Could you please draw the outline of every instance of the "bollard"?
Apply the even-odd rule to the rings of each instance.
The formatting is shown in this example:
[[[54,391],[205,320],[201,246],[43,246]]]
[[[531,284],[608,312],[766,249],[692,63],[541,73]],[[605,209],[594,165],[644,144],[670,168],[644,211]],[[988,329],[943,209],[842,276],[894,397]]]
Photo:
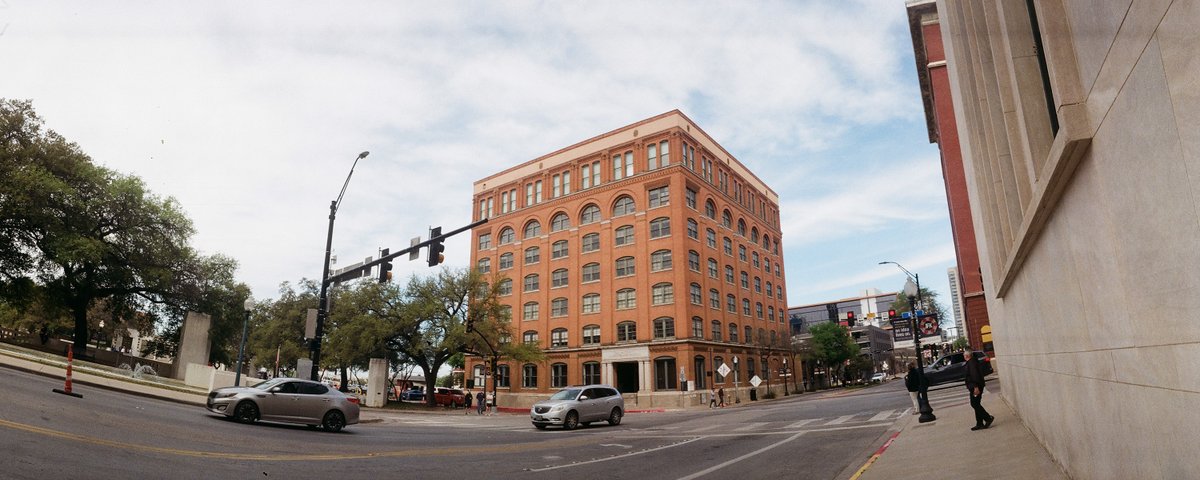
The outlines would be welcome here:
[[[68,351],[65,382],[65,389],[52,389],[53,392],[67,395],[79,398],[83,398],[81,394],[75,393],[72,392],[72,380],[73,348],[68,347]]]

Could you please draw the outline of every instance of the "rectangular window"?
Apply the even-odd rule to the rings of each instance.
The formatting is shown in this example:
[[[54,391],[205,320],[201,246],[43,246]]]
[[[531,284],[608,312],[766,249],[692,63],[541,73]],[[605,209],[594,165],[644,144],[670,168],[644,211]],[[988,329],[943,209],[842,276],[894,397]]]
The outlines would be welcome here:
[[[600,311],[600,296],[597,294],[583,296],[582,313],[596,313]]]
[[[538,180],[534,183],[535,187],[535,203],[540,203],[543,198],[543,185],[541,180]]]
[[[582,267],[582,282],[585,283],[592,282],[600,280],[599,268],[599,264],[589,264]]]
[[[685,198],[686,206],[694,210],[697,208],[697,192],[689,188],[685,189]]]
[[[557,174],[552,176],[552,198],[556,198],[562,195],[561,186],[561,176]]]
[[[522,384],[523,388],[537,388],[537,366],[530,364],[523,367],[523,380]],[[482,378],[476,380],[476,385],[482,385],[483,383]]]
[[[562,173],[563,183],[563,195],[570,195],[571,191],[570,171],[566,171]]]
[[[600,161],[595,161],[592,165],[592,182],[593,186],[600,186],[601,180]]]
[[[551,336],[551,347],[567,347],[567,331],[568,330],[564,329],[553,330]]]
[[[625,177],[631,177],[634,173],[634,156],[632,151],[625,153]]]
[[[599,234],[589,234],[584,236],[582,240],[581,251],[584,253],[595,251],[599,249]]]
[[[552,287],[564,287],[568,285],[568,272],[565,268],[552,272]]]
[[[600,364],[595,362],[583,363],[583,383],[590,385],[600,383]]]
[[[494,378],[495,385],[500,388],[510,388],[510,381],[509,366],[505,365],[499,365]]]
[[[560,298],[552,300],[552,304],[551,317],[562,317],[568,315],[568,301],[564,298]]]
[[[710,290],[709,301],[710,299],[710,308],[718,310],[720,309],[720,303],[719,292],[716,290]]]
[[[478,249],[482,250],[491,248],[491,234],[481,234],[478,240]]]
[[[512,212],[517,209],[517,189],[510,189],[509,196],[509,207],[508,211]]]
[[[586,189],[591,188],[590,164],[585,164],[581,166],[581,189]]]
[[[530,206],[534,204],[534,198],[533,196],[534,192],[533,185],[534,184],[530,183],[526,185],[526,190],[525,205],[526,207]]]
[[[588,345],[600,344],[600,327],[593,325],[591,326],[584,327],[583,332],[583,344]]]
[[[612,163],[613,175],[612,177],[613,181],[620,180],[623,176],[624,169],[623,162],[623,158],[621,154],[613,155]]]
[[[503,214],[509,212],[508,205],[508,192],[501,192],[501,210]]]
[[[649,190],[649,207],[652,208],[662,206],[669,204],[669,186],[664,186],[662,187],[656,188]]]
[[[646,146],[647,156],[647,170],[654,170],[658,168],[658,161],[657,146],[655,143],[651,143]]]
[[[670,154],[669,141],[665,140],[659,144],[660,162],[660,167],[667,167],[670,163]]]

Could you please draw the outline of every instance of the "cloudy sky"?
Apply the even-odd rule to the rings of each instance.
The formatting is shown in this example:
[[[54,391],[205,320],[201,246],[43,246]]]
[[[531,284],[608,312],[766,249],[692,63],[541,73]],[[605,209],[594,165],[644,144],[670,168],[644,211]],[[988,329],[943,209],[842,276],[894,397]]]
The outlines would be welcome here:
[[[928,143],[903,1],[717,2],[384,2],[337,6],[323,2],[43,2],[0,0],[0,97],[30,99],[48,126],[81,146],[98,163],[145,180],[154,193],[177,198],[198,229],[193,244],[205,253],[223,253],[240,261],[239,277],[261,298],[276,298],[280,282],[320,277],[328,210],[359,151],[372,152],[357,166],[337,218],[333,249],[343,265],[374,255],[380,247],[400,248],[435,225],[447,230],[470,223],[474,180],[607,131],[674,109],[682,110],[780,195],[789,303],[794,306],[856,296],[868,287],[892,292],[904,285],[903,273],[881,260],[896,260],[914,272],[949,305],[946,271],[955,261],[937,148]],[[468,239],[463,234],[447,243],[447,265],[465,267],[469,262]],[[430,272],[422,260],[396,263],[397,278]]]

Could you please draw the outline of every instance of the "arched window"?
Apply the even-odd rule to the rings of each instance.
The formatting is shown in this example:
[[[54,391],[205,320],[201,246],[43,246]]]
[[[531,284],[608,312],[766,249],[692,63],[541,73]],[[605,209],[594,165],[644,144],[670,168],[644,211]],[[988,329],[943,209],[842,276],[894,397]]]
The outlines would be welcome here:
[[[585,235],[582,237],[581,250],[582,253],[587,253],[599,250],[600,244],[599,233],[591,233]]]
[[[531,274],[524,277],[523,290],[525,292],[529,292],[536,291],[540,289],[540,279],[538,274]]]
[[[617,342],[633,342],[637,340],[636,327],[636,323],[632,321],[624,321],[617,324]]]
[[[673,284],[665,282],[663,283],[655,284],[652,288],[652,305],[661,305],[670,304],[674,302],[673,291]]]
[[[729,337],[729,341],[733,343],[738,343],[738,327],[735,323],[731,323],[728,325]]]
[[[522,338],[524,344],[537,344],[539,340],[538,337],[538,332],[535,330],[528,330],[523,332]]]
[[[558,388],[565,387],[568,385],[567,374],[567,365],[564,363],[555,363],[551,365],[551,387]]]
[[[564,297],[559,297],[552,300],[551,303],[552,307],[551,312],[551,317],[565,317],[568,313],[568,299]]]
[[[706,200],[704,214],[707,218],[715,220],[716,216],[715,211],[715,203],[710,199]]]
[[[586,362],[582,364],[583,370],[583,384],[588,385],[598,384],[601,382],[600,371],[600,363],[592,361],[593,362]]]
[[[568,270],[564,268],[560,269],[557,269],[552,272],[552,287],[563,287],[569,285],[568,276]]]
[[[621,289],[616,292],[616,309],[620,310],[627,309],[636,308],[636,290],[631,288],[624,288],[626,289]]]
[[[654,320],[653,324],[654,328],[654,339],[671,339],[675,337],[674,321],[673,318],[667,317],[661,317]]]
[[[750,344],[753,340],[753,334],[752,336],[753,331],[751,326],[747,325],[744,330],[745,339],[745,343]]]
[[[759,232],[757,228],[758,227],[752,227],[751,230],[751,241],[756,244],[759,242]]]
[[[676,363],[674,357],[659,357],[654,360],[655,370],[655,390],[676,390],[678,385]]]
[[[746,237],[746,230],[747,226],[744,220],[739,218],[737,225],[737,233],[739,236]]]
[[[511,253],[505,253],[500,256],[499,266],[500,270],[512,269],[513,265],[513,261],[514,255]]]
[[[616,260],[615,277],[621,277],[634,275],[636,271],[634,261],[634,257],[629,256],[625,257],[622,257]]]
[[[540,262],[540,247],[535,246],[527,248],[524,252],[524,262],[526,265]]]
[[[650,222],[650,238],[661,238],[670,235],[670,219],[666,217],[661,217],[655,219]]]
[[[693,219],[689,218],[687,221],[687,236],[692,239],[698,240],[698,223]]]
[[[700,272],[700,254],[693,250],[688,251],[688,266],[689,270],[696,272]]]
[[[512,285],[513,283],[511,279],[503,279],[498,285],[498,295],[504,296],[511,295],[512,291]]]
[[[541,234],[541,229],[539,221],[534,220],[525,225],[523,237],[524,239],[528,239],[536,237]]]
[[[523,320],[526,321],[538,320],[540,312],[539,305],[537,302],[528,302],[523,305]]]
[[[581,281],[584,283],[599,281],[600,280],[599,265],[598,263],[591,263],[583,265],[582,270]]]
[[[724,364],[724,359],[720,356],[714,356],[713,359],[713,365],[714,383],[720,384],[725,382],[725,377],[720,372],[720,366]]]
[[[582,304],[582,313],[588,314],[589,313],[596,313],[600,311],[600,295],[597,293],[583,295]]]
[[[583,327],[582,332],[582,343],[585,345],[596,345],[600,344],[600,325],[588,325]]]
[[[551,335],[551,348],[562,347],[566,347],[568,343],[567,339],[568,335],[568,332],[566,328],[557,328],[552,330]]]
[[[511,243],[515,240],[515,234],[513,228],[506,227],[500,231],[499,237],[499,244],[503,245]]]
[[[722,341],[722,326],[720,320],[712,320],[711,325],[711,339],[718,342]]]
[[[695,385],[697,389],[702,391],[703,389],[707,388],[706,371],[706,366],[707,362],[704,356],[700,355],[694,356],[694,371]]]
[[[569,253],[568,244],[568,240],[560,240],[552,243],[552,259],[557,259],[567,257]]]
[[[703,339],[704,333],[704,328],[703,321],[701,317],[692,317],[692,337],[698,339]]]
[[[564,230],[570,227],[570,223],[569,218],[565,213],[558,213],[552,217],[551,224],[551,232],[555,232]]]
[[[626,245],[634,243],[634,229],[632,225],[626,225],[617,228],[614,233],[614,245],[619,246]]]
[[[522,387],[524,388],[537,389],[537,365],[533,364],[526,364],[523,366]],[[484,385],[481,381],[477,380],[475,385]]]
[[[601,219],[599,207],[594,204],[588,204],[581,210],[580,224],[584,225],[597,222]]]
[[[671,269],[673,265],[672,258],[672,251],[665,249],[656,251],[651,254],[651,271],[658,271]]]
[[[691,283],[689,289],[689,300],[691,304],[698,305],[702,305],[703,303],[702,287],[697,283]]]
[[[635,213],[636,206],[632,198],[628,196],[622,196],[614,202],[613,213],[613,217]]]
[[[731,212],[727,209],[722,212],[722,226],[728,229],[732,229],[732,219]]]

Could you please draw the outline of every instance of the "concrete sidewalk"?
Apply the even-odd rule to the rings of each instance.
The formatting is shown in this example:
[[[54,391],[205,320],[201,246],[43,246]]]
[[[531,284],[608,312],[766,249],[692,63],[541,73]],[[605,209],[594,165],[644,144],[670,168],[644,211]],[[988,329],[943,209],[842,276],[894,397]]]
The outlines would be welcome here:
[[[1069,479],[998,392],[999,388],[989,383],[982,405],[996,419],[989,429],[975,431],[969,430],[974,424],[974,412],[970,405],[967,392],[962,388],[962,401],[939,407],[934,411],[937,421],[919,424],[917,415],[910,415],[898,422],[896,428],[882,437],[880,449],[849,479],[854,480],[942,478],[947,479]]]

